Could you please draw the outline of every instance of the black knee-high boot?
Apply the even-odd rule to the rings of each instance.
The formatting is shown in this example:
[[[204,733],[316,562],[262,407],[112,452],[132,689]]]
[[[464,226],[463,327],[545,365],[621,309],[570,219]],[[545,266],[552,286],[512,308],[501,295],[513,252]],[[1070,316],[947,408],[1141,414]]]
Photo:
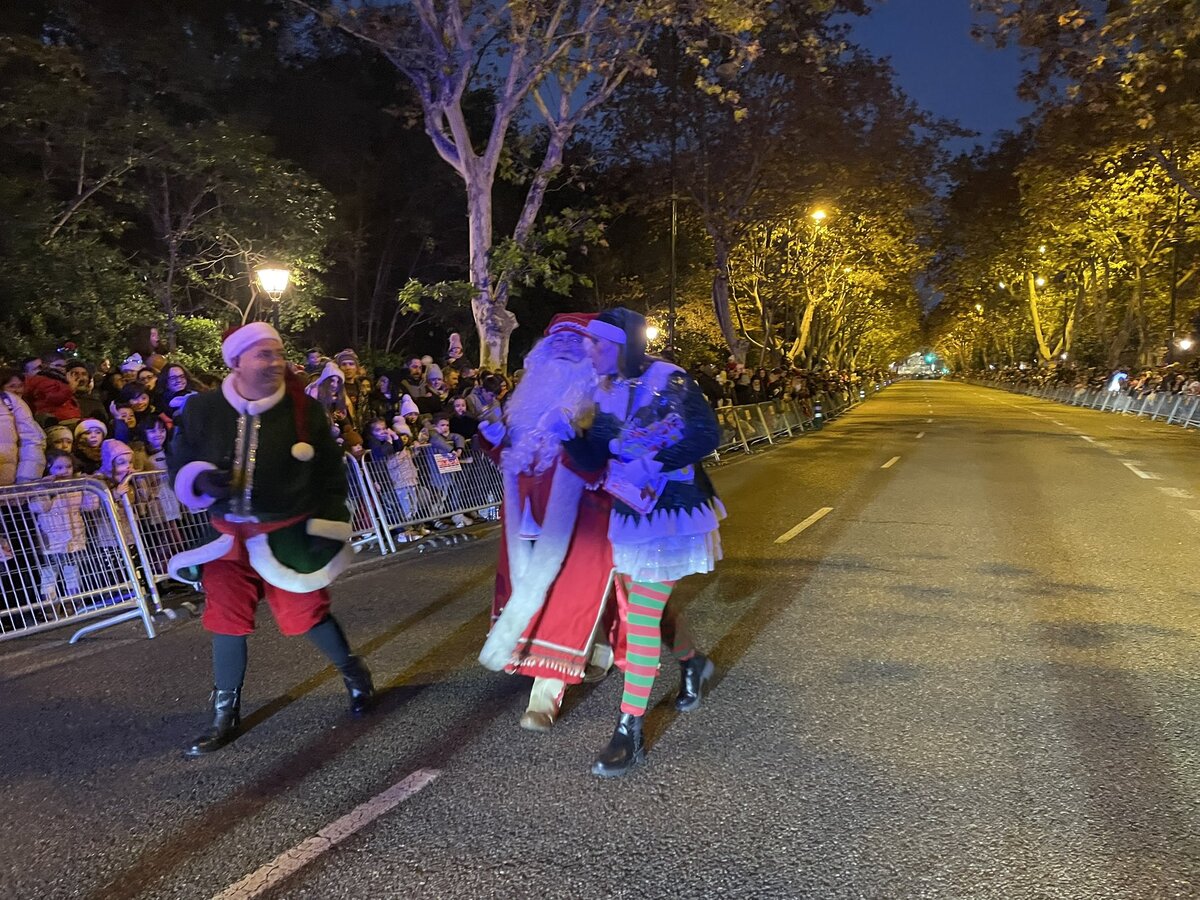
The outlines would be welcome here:
[[[374,688],[371,673],[361,658],[352,655],[349,644],[337,620],[330,615],[304,634],[322,652],[341,673],[349,696],[351,713],[356,716],[361,715],[366,711],[374,694]]]
[[[212,723],[206,731],[191,742],[185,751],[186,755],[195,757],[218,750],[234,740],[240,732],[240,695],[247,664],[247,644],[245,636],[213,635],[212,651],[213,655],[214,685],[210,698]]]

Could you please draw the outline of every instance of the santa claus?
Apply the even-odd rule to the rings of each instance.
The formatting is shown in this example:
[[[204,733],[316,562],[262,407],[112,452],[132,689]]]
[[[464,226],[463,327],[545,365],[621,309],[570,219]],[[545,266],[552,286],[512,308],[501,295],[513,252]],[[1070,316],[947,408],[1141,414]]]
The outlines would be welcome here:
[[[582,314],[557,315],[525,361],[525,375],[505,406],[503,421],[481,423],[480,433],[498,455],[505,485],[501,544],[493,607],[493,626],[479,658],[485,668],[535,677],[529,704],[520,725],[532,731],[548,731],[558,715],[566,685],[582,682],[598,636],[603,637],[606,601],[613,579],[612,552],[607,533],[612,504],[608,494],[600,489],[605,470],[584,471],[563,452],[562,442],[591,423],[597,378],[585,345],[586,325],[594,316]],[[612,657],[602,642],[597,657],[605,668]]]

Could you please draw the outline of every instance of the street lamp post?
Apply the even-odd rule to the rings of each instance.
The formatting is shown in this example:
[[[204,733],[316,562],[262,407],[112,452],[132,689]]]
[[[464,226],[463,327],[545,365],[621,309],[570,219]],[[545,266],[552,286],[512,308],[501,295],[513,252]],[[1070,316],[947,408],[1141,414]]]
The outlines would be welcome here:
[[[274,327],[279,330],[279,304],[282,296],[289,284],[291,275],[290,270],[281,266],[265,265],[255,269],[256,280],[261,290],[266,293],[272,302],[272,315]]]

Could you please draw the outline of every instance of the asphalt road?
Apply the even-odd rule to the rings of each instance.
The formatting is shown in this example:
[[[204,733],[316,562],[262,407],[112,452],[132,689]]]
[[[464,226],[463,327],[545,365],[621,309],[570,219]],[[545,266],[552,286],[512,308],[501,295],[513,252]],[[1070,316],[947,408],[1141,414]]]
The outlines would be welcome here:
[[[714,478],[731,514],[722,532],[728,557],[713,576],[688,578],[679,591],[720,673],[701,711],[674,713],[675,667],[669,660],[656,687],[647,764],[625,779],[598,781],[587,770],[617,718],[619,678],[575,691],[552,735],[533,735],[517,728],[529,681],[485,672],[473,662],[486,630],[495,538],[362,571],[339,584],[336,609],[386,690],[375,714],[358,723],[346,719],[342,686],[304,641],[280,637],[264,611],[244,698],[251,728],[231,747],[206,759],[184,760],[179,749],[201,727],[209,680],[207,639],[196,622],[181,623],[148,642],[128,625],[71,649],[56,635],[0,645],[0,850],[3,897],[208,898],[288,860],[313,859],[261,894],[249,888],[225,897],[352,898],[1144,898],[1200,896],[1200,537],[1200,434],[949,382],[899,383],[819,433],[719,469]],[[799,533],[795,528],[823,508],[831,511]]]

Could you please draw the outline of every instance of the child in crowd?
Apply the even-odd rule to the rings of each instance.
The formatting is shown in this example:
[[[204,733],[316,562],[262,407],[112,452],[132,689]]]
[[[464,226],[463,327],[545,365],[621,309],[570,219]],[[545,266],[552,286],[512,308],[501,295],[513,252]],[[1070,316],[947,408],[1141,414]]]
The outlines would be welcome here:
[[[63,451],[69,454],[73,452],[74,436],[71,429],[62,425],[55,425],[46,428],[46,450],[53,449]]]
[[[52,604],[60,595],[60,584],[63,593],[69,596],[81,594],[80,569],[88,543],[83,512],[99,509],[99,498],[94,494],[82,491],[66,491],[49,494],[29,501],[30,510],[35,514],[47,564],[41,570],[41,589],[43,600]],[[47,452],[47,471],[45,480],[51,483],[65,481],[75,477],[73,455],[58,448]]]
[[[101,447],[108,434],[108,428],[102,421],[92,418],[81,420],[74,430],[75,439],[74,449],[76,469],[82,475],[93,475],[99,470],[101,462]]]
[[[368,426],[367,448],[369,452],[368,463],[377,482],[389,522],[406,522],[417,517],[417,475],[408,446],[412,436],[402,416],[395,416],[390,430],[384,419],[373,419]],[[403,539],[412,540],[421,536],[421,529],[405,528]]]
[[[167,560],[175,549],[185,545],[178,526],[182,518],[182,509],[169,483],[165,451],[167,426],[160,416],[144,420],[137,428],[134,458],[134,467],[137,471],[159,473],[155,476],[148,475],[133,480],[134,488],[132,499],[136,516],[144,525],[142,532],[147,551],[153,558],[155,571],[165,572]]]

